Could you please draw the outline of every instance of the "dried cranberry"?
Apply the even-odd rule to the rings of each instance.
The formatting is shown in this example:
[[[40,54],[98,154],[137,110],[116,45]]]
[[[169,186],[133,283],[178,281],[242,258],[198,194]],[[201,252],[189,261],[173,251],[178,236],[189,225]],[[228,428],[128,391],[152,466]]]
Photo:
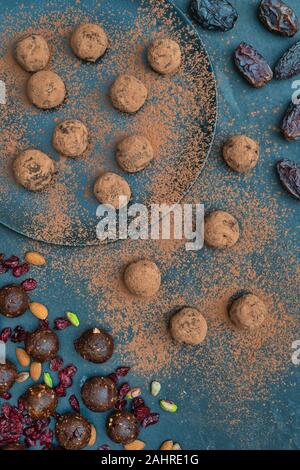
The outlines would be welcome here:
[[[119,399],[123,399],[126,396],[130,389],[130,387],[128,383],[123,383],[125,384],[122,384],[118,391]]]
[[[5,392],[1,394],[0,397],[1,398],[4,400],[10,400],[11,398],[11,394],[9,392]]]
[[[131,368],[129,367],[121,366],[123,367],[118,367],[115,371],[115,372],[118,377],[122,377],[126,376],[129,372]]]
[[[52,430],[48,429],[47,429],[42,432],[42,433],[39,440],[40,440],[40,445],[45,447],[48,448],[52,446],[53,435],[54,435]]]
[[[65,388],[69,388],[72,384],[72,378],[65,373],[64,370],[63,370],[59,372],[59,379],[60,385],[64,387]]]
[[[104,444],[100,446],[99,446],[98,450],[103,451],[108,451],[110,450],[110,446],[105,444]]]
[[[16,256],[12,256],[3,262],[4,266],[10,269],[12,269],[18,266],[19,264],[19,258]]]
[[[79,413],[80,411],[80,407],[79,402],[76,396],[74,394],[70,396],[69,401],[70,404],[74,411]]]
[[[68,319],[67,319],[63,317],[59,317],[54,320],[54,329],[57,330],[63,330],[71,325],[71,324]]]
[[[118,382],[118,378],[117,374],[113,373],[108,376],[111,380],[113,380],[114,383],[117,383]]]
[[[137,397],[132,400],[132,408],[134,411],[137,407],[142,406],[146,403],[144,401],[141,397]]]
[[[37,286],[37,282],[36,280],[32,278],[28,278],[21,283],[21,287],[26,291],[30,291],[34,290]]]
[[[54,388],[54,390],[57,396],[61,397],[65,397],[66,395],[66,391],[64,386],[60,384],[58,385]]]
[[[5,256],[5,254],[4,253],[0,253],[0,262],[2,262],[4,260]]]
[[[136,420],[142,421],[145,417],[149,416],[151,412],[150,408],[144,405],[142,405],[134,409],[134,416],[138,419]]]
[[[70,364],[66,366],[63,371],[64,371],[65,374],[72,378],[76,373],[77,371],[77,367],[75,365],[71,364]]]
[[[29,271],[29,267],[28,263],[24,263],[23,265],[19,265],[14,268],[13,267],[12,273],[14,277],[19,277],[25,274]]]
[[[0,445],[5,445],[10,443],[19,442],[23,431],[22,414],[17,408],[13,407],[8,404],[4,404],[1,409],[2,412],[0,416]]]
[[[3,274],[7,272],[8,270],[8,268],[4,266],[4,265],[1,261],[0,264],[0,274]]]
[[[46,319],[42,320],[40,320],[39,323],[39,329],[48,329],[49,327],[49,321]]]
[[[159,421],[160,415],[157,413],[150,413],[150,415],[146,416],[141,423],[141,425],[144,429],[145,428],[151,425],[157,424]]]
[[[60,357],[58,356],[54,358],[50,361],[50,370],[56,372],[60,371],[62,369],[63,363],[63,359]]]
[[[125,400],[119,399],[115,404],[115,406],[114,406],[116,410],[121,411],[126,407],[127,401]]]
[[[24,341],[26,337],[26,332],[22,326],[19,325],[14,328],[14,331],[11,337],[11,341],[14,343],[19,343]]]
[[[5,328],[1,331],[0,336],[0,341],[4,342],[5,344],[11,336],[12,332],[12,329],[8,327],[6,328]]]

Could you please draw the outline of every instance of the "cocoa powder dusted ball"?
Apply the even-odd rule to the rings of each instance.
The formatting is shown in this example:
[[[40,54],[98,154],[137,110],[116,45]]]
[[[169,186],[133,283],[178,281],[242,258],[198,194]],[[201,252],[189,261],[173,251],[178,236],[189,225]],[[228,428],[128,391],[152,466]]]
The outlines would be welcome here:
[[[145,86],[140,80],[133,76],[128,74],[121,74],[115,81],[111,87],[110,94],[113,105],[115,108],[123,112],[130,113],[134,113],[138,111],[144,104],[147,98],[148,94],[147,88]]]
[[[233,302],[230,309],[229,314],[230,318],[234,325],[240,329],[245,330],[252,330],[258,328],[263,324],[267,317],[267,309],[265,304],[260,298],[255,295],[251,294],[245,294]]]
[[[66,94],[66,90],[65,85],[63,81],[60,76],[53,72],[49,71],[39,71],[32,75],[28,82],[27,87],[27,93],[28,97],[32,104],[42,109],[50,109],[55,108],[59,106],[64,102]]]
[[[47,418],[53,415],[56,409],[58,402],[57,396],[53,389],[44,384],[36,384],[28,388],[22,399],[24,406],[31,418],[36,419],[42,419]]]
[[[56,423],[55,428],[55,434],[59,445],[63,448],[67,450],[80,450],[86,447],[90,441],[92,428],[90,424],[84,417],[79,414],[75,413],[67,413],[59,416]]]
[[[226,142],[223,147],[223,157],[228,166],[234,170],[241,173],[245,173],[249,171],[255,167],[259,159],[259,143],[245,135],[235,135]]]
[[[153,262],[149,260],[144,259],[131,263],[126,269],[124,275],[124,281],[126,286],[131,293],[139,297],[143,297],[145,298],[154,296],[159,291],[161,283],[161,273],[157,265]]]
[[[128,412],[122,411],[121,412],[117,412],[110,416],[107,421],[106,426],[107,433],[109,437],[112,441],[116,443],[125,445],[130,443],[137,439],[139,432],[139,426],[137,421],[133,414]]]
[[[50,60],[50,50],[47,42],[42,35],[38,34],[29,34],[19,39],[16,45],[15,52],[15,56],[17,61],[21,67],[25,70],[29,72],[36,72],[42,70],[46,67]]]
[[[54,331],[50,329],[46,328],[40,328],[28,334],[27,333],[25,341],[25,349],[28,355],[35,361],[42,363],[52,359],[56,356],[59,349],[59,342],[58,337]]]
[[[171,74],[176,72],[180,68],[182,59],[181,50],[179,44],[175,41],[169,38],[155,40],[151,45],[148,50],[148,60],[151,67],[157,72],[161,74]]]
[[[8,392],[15,382],[18,374],[16,366],[11,362],[7,360],[5,364],[0,363],[0,395],[4,393]]]
[[[206,244],[211,247],[216,248],[225,248],[234,246],[237,242],[239,238],[239,226],[237,220],[230,214],[224,211],[217,210],[209,214],[205,217],[204,234],[204,239]]]
[[[203,315],[195,308],[185,307],[178,312],[171,318],[170,325],[170,329],[171,335],[177,342],[186,344],[191,345],[197,345],[203,342],[206,336],[207,332],[207,323]]]
[[[140,171],[146,168],[154,158],[154,154],[152,146],[149,140],[145,136],[141,135],[133,135],[128,137],[127,137],[117,144],[116,153],[116,158],[119,165],[123,170],[129,173],[135,173]]]
[[[91,411],[98,412],[104,412],[108,410],[113,408],[118,399],[118,391],[116,386],[113,380],[108,377],[104,377],[96,376],[88,379],[84,384],[81,389],[81,393],[82,399],[84,403]]]
[[[73,119],[71,120],[67,120],[61,123],[55,128],[52,141],[53,145],[57,152],[67,157],[77,157],[83,155],[87,149],[88,145],[88,129],[83,123],[78,120]]]
[[[75,348],[77,352],[81,355],[83,359],[95,363],[104,363],[110,359],[113,353],[114,349],[114,342],[112,337],[109,333],[104,330],[100,328],[92,328],[85,331],[74,343]]]
[[[122,177],[114,173],[110,172],[106,172],[97,179],[94,186],[94,193],[97,199],[100,204],[105,204],[113,206],[116,210],[126,205],[131,197],[131,190],[129,185],[126,180]],[[126,198],[126,204],[124,198],[124,203],[120,202],[120,196]]]
[[[18,285],[13,284],[0,288],[0,313],[5,316],[9,318],[13,318],[18,317],[24,314],[29,307],[29,298],[27,293]]]
[[[72,34],[70,42],[74,53],[78,57],[83,60],[87,61],[94,62],[98,59],[103,56],[108,46],[108,38],[104,30],[100,25],[89,23],[85,23],[80,25],[76,28]]]
[[[23,152],[14,160],[13,169],[16,181],[25,188],[31,191],[40,191],[46,188],[52,183],[56,170],[55,162],[46,154],[36,149],[28,149]]]

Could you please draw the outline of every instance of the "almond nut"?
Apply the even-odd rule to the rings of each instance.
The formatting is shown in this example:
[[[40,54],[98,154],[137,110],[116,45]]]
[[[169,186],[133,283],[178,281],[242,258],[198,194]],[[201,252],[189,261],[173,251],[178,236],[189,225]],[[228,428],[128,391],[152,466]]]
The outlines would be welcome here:
[[[41,375],[42,371],[42,364],[38,362],[33,362],[30,367],[30,375],[33,381],[38,381]]]
[[[96,442],[97,435],[96,428],[91,423],[91,435],[88,445],[90,447],[94,446]]]
[[[16,356],[19,362],[22,367],[26,367],[29,366],[30,362],[30,358],[26,351],[25,350],[20,348],[16,348]]]
[[[43,304],[36,302],[31,302],[29,305],[30,310],[34,316],[41,320],[45,320],[48,316],[48,310]]]
[[[124,445],[124,449],[126,450],[130,450],[134,451],[143,450],[145,447],[145,442],[144,442],[140,440],[136,440],[131,443]]]
[[[25,382],[29,377],[29,373],[27,372],[21,372],[23,373],[19,373],[16,379],[16,382],[19,383]]]
[[[173,450],[173,442],[172,440],[168,440],[163,442],[160,448],[160,450],[164,450],[166,451]]]
[[[46,264],[46,260],[44,257],[44,256],[37,252],[27,252],[25,256],[25,261],[30,264],[33,265],[37,266],[41,266]]]

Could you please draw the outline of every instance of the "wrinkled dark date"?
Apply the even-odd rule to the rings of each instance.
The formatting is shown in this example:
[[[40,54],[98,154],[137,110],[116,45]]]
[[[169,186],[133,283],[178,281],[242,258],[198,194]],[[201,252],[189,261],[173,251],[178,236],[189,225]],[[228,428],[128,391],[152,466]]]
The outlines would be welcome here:
[[[296,198],[300,200],[300,165],[298,165],[294,162],[288,160],[284,160],[277,163],[277,169],[280,180],[284,188],[292,195]]]
[[[190,10],[191,14],[195,21],[199,24],[204,28],[210,30],[219,31],[223,31],[223,32],[231,30],[233,28],[238,17],[238,13],[236,9],[226,0],[192,0],[190,4]]]
[[[277,64],[274,71],[275,78],[281,80],[290,78],[295,76],[300,73],[300,41],[296,42],[291,48],[287,50]]]
[[[263,86],[273,78],[273,73],[270,67],[262,55],[257,52],[251,45],[242,42],[236,49],[234,53],[234,61],[237,67],[247,81],[252,85],[257,88],[259,88]]]
[[[281,35],[291,37],[295,35],[299,28],[299,24],[298,19],[293,9],[286,4],[280,0],[262,0],[259,6],[258,16],[264,25],[272,32],[277,33]]]
[[[284,137],[288,140],[296,140],[300,138],[300,105],[296,105],[292,103],[291,103],[284,117],[281,128]]]

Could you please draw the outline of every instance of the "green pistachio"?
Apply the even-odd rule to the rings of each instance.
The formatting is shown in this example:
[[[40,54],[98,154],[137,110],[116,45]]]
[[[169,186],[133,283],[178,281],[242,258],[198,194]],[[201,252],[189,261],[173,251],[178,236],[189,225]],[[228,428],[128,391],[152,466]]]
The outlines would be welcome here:
[[[81,324],[80,323],[78,316],[75,313],[71,312],[67,311],[69,312],[66,312],[66,315],[68,319],[73,326],[77,327]]]
[[[169,400],[160,400],[160,405],[162,409],[168,412],[169,412],[173,413],[177,411],[177,405],[173,402]]]
[[[51,376],[50,373],[46,372],[45,372],[43,376],[44,380],[44,382],[48,387],[53,388],[53,381]]]

